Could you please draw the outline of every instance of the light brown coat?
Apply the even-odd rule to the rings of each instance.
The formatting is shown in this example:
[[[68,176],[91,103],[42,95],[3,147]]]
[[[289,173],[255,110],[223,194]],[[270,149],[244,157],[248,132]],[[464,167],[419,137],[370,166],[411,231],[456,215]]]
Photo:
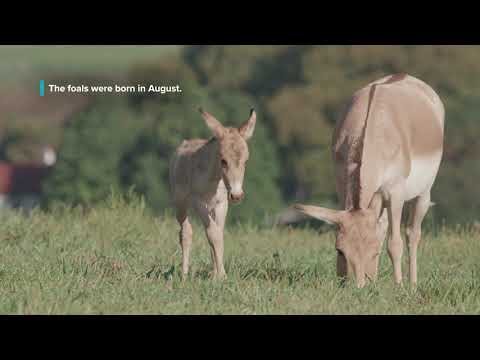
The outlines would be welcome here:
[[[440,165],[443,149],[444,107],[440,99],[433,89],[421,80],[406,74],[398,74],[385,77],[370,84],[355,93],[344,117],[337,123],[333,138],[332,149],[336,175],[336,187],[343,210],[339,211],[313,206],[295,205],[296,209],[303,213],[338,225],[336,245],[337,251],[337,273],[343,277],[352,271],[359,287],[365,285],[365,277],[375,279],[377,275],[378,259],[381,247],[386,235],[388,224],[390,224],[390,234],[388,252],[393,265],[395,283],[402,283],[401,259],[403,247],[400,231],[401,214],[405,202],[411,201],[413,206],[407,232],[410,278],[412,285],[417,283],[417,249],[421,234],[421,223],[431,204],[430,193]]]
[[[188,216],[189,211],[192,207],[202,220],[211,249],[214,277],[222,278],[226,276],[223,262],[224,246],[224,240],[223,236],[225,221],[228,209],[228,201],[238,203],[244,198],[243,183],[246,165],[249,155],[247,141],[253,134],[256,121],[256,112],[252,109],[248,120],[238,128],[229,128],[225,127],[209,113],[200,109],[204,121],[215,136],[209,140],[201,139],[184,140],[177,149],[170,162],[170,179],[171,191],[177,219],[180,225],[179,237],[182,250],[182,275],[187,276],[189,269],[189,263],[193,232]]]

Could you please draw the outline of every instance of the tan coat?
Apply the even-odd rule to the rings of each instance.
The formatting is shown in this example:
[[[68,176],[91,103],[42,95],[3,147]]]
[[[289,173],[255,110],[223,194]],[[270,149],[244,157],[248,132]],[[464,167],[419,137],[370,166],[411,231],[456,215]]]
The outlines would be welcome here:
[[[173,155],[170,164],[170,179],[171,191],[177,219],[180,225],[180,242],[182,250],[182,273],[185,277],[188,273],[192,237],[192,228],[188,218],[188,213],[191,208],[198,214],[204,226],[211,249],[213,266],[213,276],[221,278],[226,276],[223,263],[224,243],[223,235],[226,216],[228,209],[228,201],[238,203],[244,198],[243,185],[244,175],[249,154],[247,142],[253,134],[256,121],[256,113],[252,110],[249,118],[240,128],[226,128],[210,114],[200,109],[206,124],[215,136],[209,140],[200,139],[184,140]]]
[[[368,85],[355,93],[345,115],[337,124],[333,138],[332,150],[336,174],[336,186],[343,212],[317,207],[297,205],[296,209],[305,214],[338,224],[340,233],[337,239],[337,271],[342,277],[352,270],[359,286],[363,286],[366,277],[376,278],[380,248],[386,233],[388,222],[391,228],[388,252],[393,264],[395,281],[400,284],[402,280],[401,266],[402,244],[400,233],[400,223],[403,206],[406,201],[413,201],[413,210],[407,236],[410,259],[410,279],[413,285],[417,280],[416,253],[421,234],[421,223],[430,205],[430,192],[439,168],[443,152],[444,108],[442,102],[432,88],[420,80],[406,74],[399,74],[385,77]]]

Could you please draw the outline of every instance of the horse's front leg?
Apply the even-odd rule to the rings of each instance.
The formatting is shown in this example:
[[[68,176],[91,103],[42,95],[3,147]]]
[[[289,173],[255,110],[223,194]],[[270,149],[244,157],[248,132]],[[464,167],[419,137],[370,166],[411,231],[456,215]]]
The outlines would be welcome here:
[[[207,204],[201,202],[197,202],[195,207],[197,212],[203,223],[208,241],[212,251],[213,277],[216,278],[222,279],[226,277],[226,273],[224,267],[224,227],[228,206],[226,198],[225,200],[217,203],[213,209],[209,210]]]

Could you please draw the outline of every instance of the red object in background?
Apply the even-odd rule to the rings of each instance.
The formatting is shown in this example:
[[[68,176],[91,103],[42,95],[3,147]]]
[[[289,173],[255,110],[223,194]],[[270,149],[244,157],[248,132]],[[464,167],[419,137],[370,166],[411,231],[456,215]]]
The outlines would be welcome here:
[[[0,194],[10,194],[33,193],[40,193],[42,181],[49,171],[49,168],[41,165],[16,165],[8,162],[0,161]]]

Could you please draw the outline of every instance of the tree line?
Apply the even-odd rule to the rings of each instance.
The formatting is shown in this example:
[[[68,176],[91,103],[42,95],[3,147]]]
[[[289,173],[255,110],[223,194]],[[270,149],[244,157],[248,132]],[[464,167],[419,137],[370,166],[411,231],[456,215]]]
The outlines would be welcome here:
[[[92,204],[105,198],[113,189],[122,192],[130,189],[143,195],[153,211],[162,212],[169,207],[168,165],[171,154],[184,138],[211,136],[196,110],[201,105],[225,124],[237,126],[247,119],[249,108],[255,107],[258,115],[257,127],[251,143],[251,154],[245,181],[246,200],[229,213],[229,221],[263,222],[294,201],[308,200],[313,203],[335,206],[337,202],[330,146],[334,124],[346,107],[353,92],[370,82],[391,73],[405,72],[424,80],[436,90],[444,102],[446,111],[445,148],[444,157],[431,199],[437,204],[432,212],[436,221],[467,222],[476,220],[480,201],[476,182],[480,177],[479,112],[480,48],[473,46],[213,46],[188,46],[178,55],[161,58],[154,62],[139,64],[131,68],[127,79],[132,83],[180,84],[182,93],[135,93],[114,97],[95,97],[87,108],[73,115],[65,128],[57,165],[45,184],[44,199],[46,206],[59,201],[74,204]]]

